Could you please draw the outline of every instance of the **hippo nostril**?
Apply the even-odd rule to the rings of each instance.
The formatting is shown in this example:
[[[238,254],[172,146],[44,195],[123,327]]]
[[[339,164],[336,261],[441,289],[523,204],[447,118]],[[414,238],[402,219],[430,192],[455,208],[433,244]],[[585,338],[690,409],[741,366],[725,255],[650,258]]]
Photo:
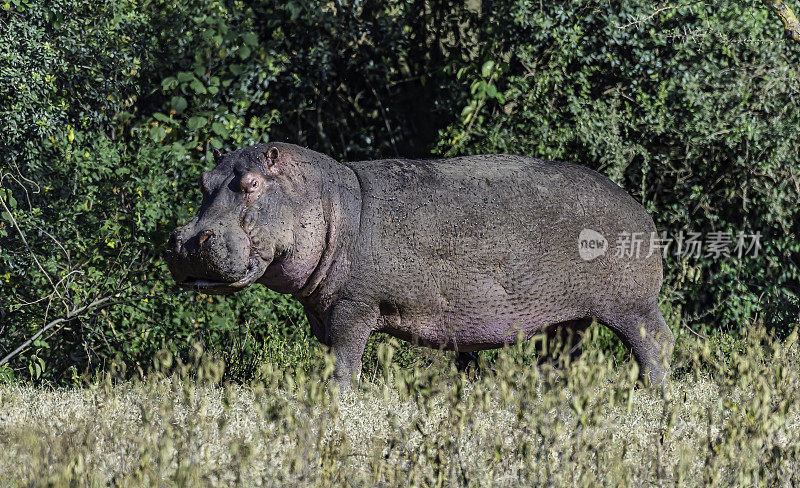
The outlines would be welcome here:
[[[214,236],[214,233],[210,230],[206,230],[201,233],[199,237],[199,241],[201,246],[205,244],[208,240]]]

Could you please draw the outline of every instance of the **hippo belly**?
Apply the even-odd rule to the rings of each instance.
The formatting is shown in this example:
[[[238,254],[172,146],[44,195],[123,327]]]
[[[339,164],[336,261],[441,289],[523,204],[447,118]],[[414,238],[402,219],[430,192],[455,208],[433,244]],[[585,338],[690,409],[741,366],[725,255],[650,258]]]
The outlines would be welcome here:
[[[545,288],[533,278],[511,285],[504,286],[498,278],[484,275],[476,275],[466,283],[448,285],[448,279],[418,289],[430,291],[425,297],[415,294],[400,294],[393,300],[386,300],[381,303],[381,321],[379,330],[407,341],[434,348],[464,352],[498,348],[513,343],[518,340],[526,340],[549,325],[586,316],[589,308],[578,300],[564,302],[552,293],[553,288]]]

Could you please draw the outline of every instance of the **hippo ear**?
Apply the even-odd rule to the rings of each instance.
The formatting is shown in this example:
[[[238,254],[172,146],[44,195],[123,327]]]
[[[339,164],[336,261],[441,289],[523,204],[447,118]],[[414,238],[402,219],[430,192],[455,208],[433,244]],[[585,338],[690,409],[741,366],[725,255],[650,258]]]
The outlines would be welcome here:
[[[269,173],[275,174],[279,173],[278,159],[280,155],[279,151],[277,147],[272,146],[266,151],[265,155],[267,163],[267,169]]]
[[[214,148],[212,152],[213,152],[214,162],[218,165],[220,161],[223,155],[223,154],[219,149],[215,148]]]

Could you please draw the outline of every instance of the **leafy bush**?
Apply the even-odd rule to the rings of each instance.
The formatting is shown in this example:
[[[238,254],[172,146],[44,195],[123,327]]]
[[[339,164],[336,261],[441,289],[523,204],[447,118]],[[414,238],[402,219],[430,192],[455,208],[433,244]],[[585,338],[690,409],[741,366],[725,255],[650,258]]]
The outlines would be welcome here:
[[[159,255],[170,231],[192,214],[199,195],[194,183],[197,174],[213,165],[208,155],[210,148],[262,142],[276,114],[264,108],[269,92],[263,90],[278,70],[277,57],[257,45],[248,12],[202,2],[189,3],[165,1],[142,10],[130,3],[54,2],[31,5],[24,11],[5,12],[3,42],[15,47],[3,53],[2,104],[3,117],[14,130],[3,131],[2,149],[11,164],[2,168],[2,197],[11,211],[3,214],[1,258],[5,272],[0,285],[4,331],[0,336],[0,349],[7,353],[29,338],[37,338],[4,371],[29,377],[65,381],[119,359],[131,365],[130,371],[148,369],[152,354],[161,348],[186,349],[195,340],[224,350],[239,327],[258,322],[261,337],[280,331],[290,339],[302,320],[298,307],[263,289],[229,300],[175,291]],[[249,98],[260,89],[258,100]]]

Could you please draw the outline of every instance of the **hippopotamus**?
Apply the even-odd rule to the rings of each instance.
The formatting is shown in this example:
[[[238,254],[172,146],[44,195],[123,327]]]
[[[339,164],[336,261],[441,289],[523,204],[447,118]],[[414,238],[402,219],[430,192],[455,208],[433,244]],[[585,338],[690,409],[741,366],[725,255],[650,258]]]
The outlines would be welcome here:
[[[663,277],[661,252],[645,249],[656,231],[652,218],[626,191],[601,174],[581,165],[500,154],[424,160],[396,159],[344,162],[296,145],[274,142],[215,155],[216,168],[203,173],[198,183],[204,197],[196,217],[172,233],[165,256],[170,271],[177,284],[208,294],[230,294],[257,283],[297,299],[305,310],[313,334],[335,357],[334,379],[343,386],[358,380],[366,341],[372,332],[382,332],[423,346],[457,351],[460,362],[476,351],[497,348],[540,334],[569,332],[576,337],[594,321],[609,327],[632,352],[639,366],[642,382],[654,385],[662,383],[668,371],[674,338],[659,310],[658,299]],[[632,244],[611,248],[609,242]]]

